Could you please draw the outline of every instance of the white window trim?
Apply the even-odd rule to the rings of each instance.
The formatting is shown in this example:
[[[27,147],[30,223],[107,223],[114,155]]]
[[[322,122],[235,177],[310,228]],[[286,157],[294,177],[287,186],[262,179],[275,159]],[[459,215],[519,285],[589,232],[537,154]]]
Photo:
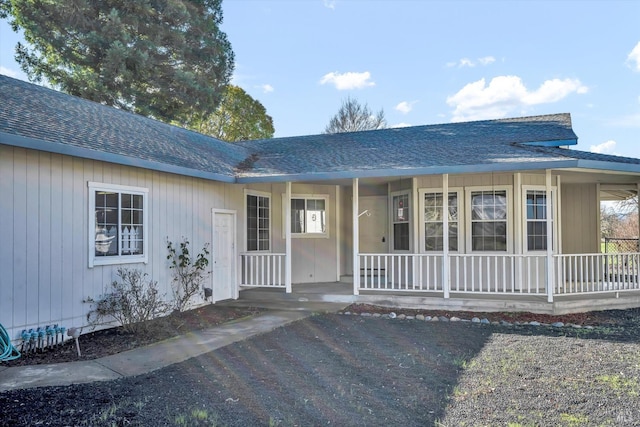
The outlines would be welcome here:
[[[464,189],[461,187],[449,187],[449,193],[456,193],[458,200],[458,251],[448,250],[452,253],[464,253],[465,245],[464,232],[465,228]],[[435,254],[442,253],[442,251],[426,251],[424,247],[425,235],[424,225],[425,221],[425,216],[424,212],[425,208],[424,199],[425,194],[430,193],[443,193],[443,188],[418,188],[419,202],[419,217],[420,223],[419,230],[420,248],[419,252],[422,253]]]
[[[512,254],[514,249],[513,240],[513,188],[509,185],[501,185],[497,186],[488,186],[466,187],[465,190],[465,221],[464,219],[466,234],[466,252],[470,254]],[[507,231],[506,235],[507,251],[472,251],[472,232],[471,197],[472,193],[480,191],[506,191],[507,203]]]
[[[528,250],[527,211],[527,201],[526,197],[528,191],[539,191],[546,192],[546,187],[537,185],[522,185],[522,218],[519,219],[522,221],[522,250],[524,254],[530,253],[535,254],[546,254],[547,250]],[[552,185],[551,190],[552,207],[553,211],[552,225],[553,239],[553,253],[557,253],[558,243],[558,220],[557,222],[558,214],[557,187]]]
[[[413,247],[414,245],[412,236],[412,232],[414,224],[413,211],[415,210],[410,206],[408,211],[409,213],[409,221],[407,221],[409,225],[409,250],[395,250],[394,245],[395,238],[394,231],[394,211],[393,200],[395,196],[407,195],[410,204],[414,203],[412,196],[412,189],[406,189],[404,190],[395,191],[389,193],[388,204],[388,212],[389,216],[388,227],[389,227],[388,236],[390,236],[389,243],[389,249],[390,253],[413,253]]]
[[[291,237],[296,239],[305,238],[312,238],[310,239],[319,238],[328,239],[330,236],[329,232],[330,216],[329,214],[330,198],[329,194],[291,194],[291,200],[295,199],[314,200],[325,200],[325,233],[295,233],[291,232]],[[282,224],[282,237],[286,238],[286,225],[285,223],[287,206],[284,202],[287,194],[282,193]],[[290,202],[289,207],[290,209]],[[292,222],[293,224],[293,217]]]
[[[246,189],[244,190],[243,201],[244,207],[243,211],[244,219],[244,252],[257,253],[271,253],[273,245],[273,238],[272,234],[273,228],[272,201],[273,202],[271,193],[257,190]],[[269,199],[269,250],[253,250],[249,251],[247,244],[248,236],[248,231],[247,204],[247,197],[248,195],[264,197]]]
[[[150,230],[148,206],[148,188],[119,185],[94,182],[88,182],[89,201],[88,206],[89,225],[88,256],[88,260],[89,268],[96,266],[121,264],[144,263],[148,263],[148,249]],[[103,257],[95,257],[95,250],[96,221],[95,216],[95,192],[100,190],[121,193],[135,194],[143,196],[143,253],[139,255],[123,255]]]

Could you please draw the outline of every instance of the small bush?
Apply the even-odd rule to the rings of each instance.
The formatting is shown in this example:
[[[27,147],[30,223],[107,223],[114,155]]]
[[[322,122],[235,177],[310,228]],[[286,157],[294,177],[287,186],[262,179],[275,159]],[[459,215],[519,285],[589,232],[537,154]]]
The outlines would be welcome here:
[[[120,323],[125,331],[131,333],[136,333],[147,329],[147,321],[166,313],[170,309],[170,305],[164,301],[157,288],[157,282],[146,279],[147,274],[137,270],[121,268],[117,272],[119,279],[111,284],[111,292],[104,295],[98,300],[89,298],[85,301],[93,304],[93,308],[87,315],[87,321],[93,325],[114,319]]]
[[[187,308],[191,298],[199,292],[205,280],[210,274],[206,269],[209,263],[207,256],[209,255],[208,244],[205,244],[201,252],[196,255],[195,259],[192,258],[189,249],[189,241],[184,238],[177,249],[171,241],[167,240],[167,248],[169,253],[167,258],[170,262],[170,267],[173,271],[173,284],[172,288],[174,296],[174,304],[175,310],[182,312]]]

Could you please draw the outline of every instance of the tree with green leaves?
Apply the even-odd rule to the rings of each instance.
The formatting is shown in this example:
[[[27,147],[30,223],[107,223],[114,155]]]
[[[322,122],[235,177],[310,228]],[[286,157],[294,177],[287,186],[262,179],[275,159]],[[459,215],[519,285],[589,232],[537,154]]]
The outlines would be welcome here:
[[[201,133],[229,142],[234,142],[253,139],[265,139],[273,137],[274,129],[272,117],[266,114],[266,109],[260,102],[254,99],[238,86],[229,85],[226,90],[221,103],[215,112],[209,115],[196,113],[186,126]]]
[[[183,121],[195,110],[204,114],[215,111],[232,73],[234,56],[226,34],[219,29],[222,19],[221,0],[23,0],[0,0],[0,18],[10,18],[10,24],[15,31],[22,29],[27,44],[17,43],[15,58],[30,80],[38,82],[44,79],[57,88],[70,94],[167,122]]]
[[[334,133],[351,132],[370,130],[382,129],[386,127],[386,122],[382,108],[375,116],[366,104],[362,105],[355,99],[348,97],[343,103],[337,114],[332,118],[326,127],[324,133],[330,134]]]

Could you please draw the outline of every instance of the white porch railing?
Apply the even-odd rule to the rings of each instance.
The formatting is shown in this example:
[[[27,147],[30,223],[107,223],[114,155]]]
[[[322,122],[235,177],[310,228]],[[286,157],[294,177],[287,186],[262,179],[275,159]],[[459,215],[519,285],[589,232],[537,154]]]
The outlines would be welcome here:
[[[450,254],[448,263],[449,269],[449,293],[496,294],[547,295],[547,256],[542,254]],[[624,253],[620,254],[563,254],[552,256],[553,295],[580,294],[640,290],[640,253]],[[443,254],[381,254],[359,254],[360,272],[359,291],[414,292],[443,292]],[[285,253],[241,253],[241,287],[286,288],[285,267]]]
[[[504,255],[450,254],[449,260],[450,292],[500,294],[510,293],[529,294],[545,294],[546,260],[545,255]],[[443,256],[434,254],[360,254],[360,290],[393,291],[443,291]]]
[[[410,254],[360,254],[360,290],[397,291],[442,291],[442,255]]]
[[[615,254],[564,254],[555,256],[555,294],[579,294],[618,291],[640,290],[639,274],[640,270],[640,253],[617,253]]]
[[[547,257],[543,254],[449,254],[449,291],[453,293],[547,295]],[[623,254],[590,254],[554,255],[552,264],[553,294],[558,295],[634,290],[640,290],[640,253],[625,253]],[[416,292],[443,292],[443,255],[421,254],[359,254],[360,270],[360,291]]]
[[[285,253],[240,253],[241,263],[241,281],[240,286],[251,287],[286,288],[285,279]]]
[[[471,254],[451,254],[450,283],[450,292],[498,294],[531,294],[538,295],[545,294],[546,284],[546,255],[496,254],[487,255]]]

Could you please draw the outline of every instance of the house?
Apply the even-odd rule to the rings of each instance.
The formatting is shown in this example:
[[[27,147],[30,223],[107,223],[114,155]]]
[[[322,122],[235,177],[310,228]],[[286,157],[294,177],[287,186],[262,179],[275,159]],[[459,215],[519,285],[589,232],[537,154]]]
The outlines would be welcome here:
[[[401,304],[412,307],[489,310],[525,310],[551,313],[640,306],[639,251],[614,255],[600,253],[599,201],[636,196],[640,185],[640,160],[578,151],[569,114],[561,114],[411,127],[352,133],[281,138],[233,144],[0,75],[0,323],[17,339],[22,330],[52,324],[83,326],[90,306],[83,301],[107,292],[119,267],[138,268],[159,284],[162,292],[171,295],[166,243],[189,239],[194,251],[211,242],[212,301],[236,298],[255,289],[267,288],[267,297],[287,296],[297,288],[318,289],[331,283],[345,301]],[[206,303],[203,294],[194,303]]]

